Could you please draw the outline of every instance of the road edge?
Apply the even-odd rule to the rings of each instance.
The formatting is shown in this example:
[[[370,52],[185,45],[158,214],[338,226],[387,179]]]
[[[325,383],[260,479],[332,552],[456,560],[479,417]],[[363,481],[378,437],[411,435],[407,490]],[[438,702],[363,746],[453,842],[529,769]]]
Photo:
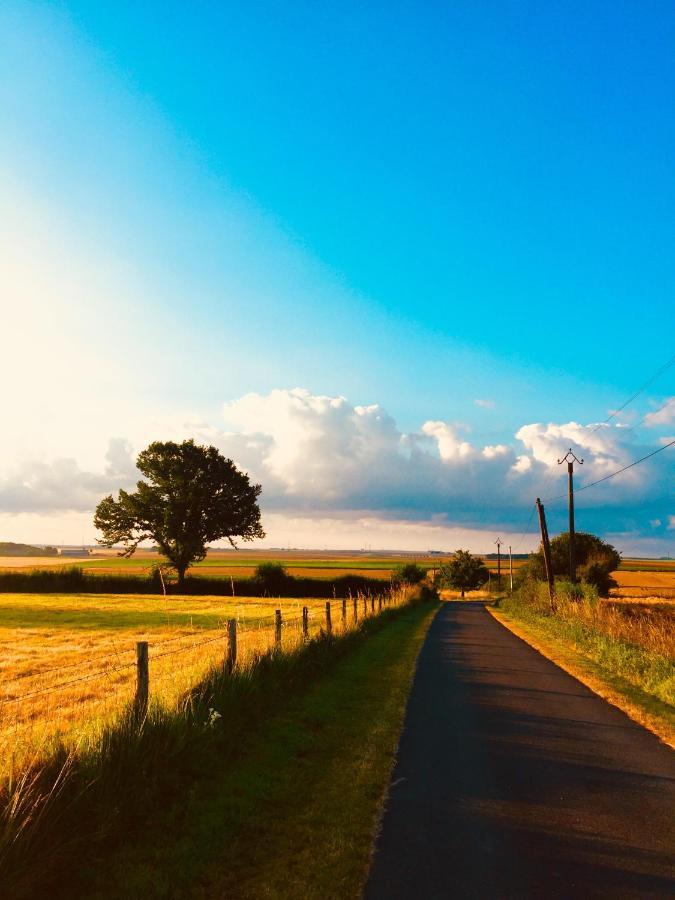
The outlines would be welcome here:
[[[526,625],[506,616],[496,608],[486,605],[486,608],[495,620],[563,670],[583,684],[607,702],[620,710],[636,723],[652,733],[665,745],[675,750],[675,729],[658,717],[647,711],[608,683],[602,676],[600,667],[595,663],[570,647],[563,647],[555,640],[547,640]]]

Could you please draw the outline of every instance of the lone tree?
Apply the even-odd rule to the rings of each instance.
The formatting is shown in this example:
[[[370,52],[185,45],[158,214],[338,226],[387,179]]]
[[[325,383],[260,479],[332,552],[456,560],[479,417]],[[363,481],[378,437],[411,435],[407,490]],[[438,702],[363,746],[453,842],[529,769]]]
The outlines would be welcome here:
[[[460,590],[462,600],[465,596],[465,591],[478,589],[489,580],[489,571],[480,559],[472,555],[468,550],[456,550],[455,555],[449,563],[441,567],[439,573],[439,580],[442,586],[449,586]]]
[[[207,545],[224,537],[236,548],[235,537],[245,541],[264,536],[257,499],[262,487],[250,483],[248,475],[241,472],[230,459],[226,459],[215,447],[196,445],[192,439],[179,444],[174,442],[153,442],[137,458],[137,467],[147,480],[139,480],[135,493],[120,490],[118,501],[111,494],[98,503],[93,523],[104,535],[99,544],[108,547],[121,543],[125,548],[120,555],[130,558],[142,541],[152,539],[177,572],[179,586],[183,585],[186,571],[191,564],[205,558]]]

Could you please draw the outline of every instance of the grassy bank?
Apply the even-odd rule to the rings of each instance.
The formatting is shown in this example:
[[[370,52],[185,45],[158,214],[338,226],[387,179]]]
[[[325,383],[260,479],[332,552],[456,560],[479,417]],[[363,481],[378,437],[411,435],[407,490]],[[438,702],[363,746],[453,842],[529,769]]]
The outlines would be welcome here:
[[[641,723],[649,727],[670,743],[675,742],[675,658],[674,624],[670,609],[655,615],[652,610],[639,611],[622,609],[617,605],[600,600],[587,590],[584,600],[576,602],[567,597],[564,587],[558,591],[556,613],[551,613],[541,589],[526,587],[512,597],[503,599],[495,613],[498,618],[539,649]]]
[[[321,638],[290,654],[268,654],[229,677],[214,671],[173,713],[155,709],[140,732],[129,717],[107,733],[97,752],[75,759],[54,758],[48,767],[35,774],[36,782],[5,797],[4,829],[0,838],[4,882],[16,896],[104,897],[255,896],[357,896],[366,869],[379,801],[390,771],[414,662],[435,605],[427,603],[386,612],[340,640]],[[39,803],[28,827],[11,846],[12,818],[31,811],[22,807],[57,782],[50,801]],[[63,765],[65,778],[55,778]]]

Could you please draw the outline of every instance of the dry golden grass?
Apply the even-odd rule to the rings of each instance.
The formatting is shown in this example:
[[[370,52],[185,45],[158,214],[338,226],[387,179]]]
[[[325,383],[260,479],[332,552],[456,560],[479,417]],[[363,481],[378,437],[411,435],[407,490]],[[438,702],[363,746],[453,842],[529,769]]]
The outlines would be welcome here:
[[[274,643],[274,611],[282,609],[282,647],[288,648],[300,642],[302,606],[309,608],[310,634],[316,634],[325,624],[325,600],[270,600],[218,597],[132,597],[121,595],[42,595],[0,594],[0,778],[23,768],[28,760],[46,753],[57,739],[72,745],[95,740],[102,727],[132,699],[135,687],[135,643],[141,640],[149,642],[151,695],[153,702],[171,705],[214,665],[223,665],[226,650],[225,625],[230,617],[238,620],[238,658],[244,664],[254,653],[268,650]],[[333,631],[337,633],[353,627],[353,604],[348,601],[346,620],[342,620],[342,600],[331,601]],[[358,602],[359,620],[365,615],[361,597]],[[365,613],[373,615],[370,600]]]
[[[608,640],[614,644],[628,644],[642,649],[665,660],[675,660],[675,604],[669,601],[646,603],[638,603],[612,599],[572,600],[565,591],[558,591],[556,598],[556,620]],[[548,596],[542,585],[537,592],[536,598],[530,601],[541,612],[548,613]]]

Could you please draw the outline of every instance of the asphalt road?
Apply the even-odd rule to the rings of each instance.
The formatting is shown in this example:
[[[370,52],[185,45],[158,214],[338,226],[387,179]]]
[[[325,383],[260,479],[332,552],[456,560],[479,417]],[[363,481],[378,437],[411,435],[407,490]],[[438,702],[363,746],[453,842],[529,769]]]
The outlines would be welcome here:
[[[365,895],[366,900],[430,900],[434,898],[584,898],[675,897],[675,753],[499,624],[480,603],[445,603],[432,624],[418,661],[395,768]]]

